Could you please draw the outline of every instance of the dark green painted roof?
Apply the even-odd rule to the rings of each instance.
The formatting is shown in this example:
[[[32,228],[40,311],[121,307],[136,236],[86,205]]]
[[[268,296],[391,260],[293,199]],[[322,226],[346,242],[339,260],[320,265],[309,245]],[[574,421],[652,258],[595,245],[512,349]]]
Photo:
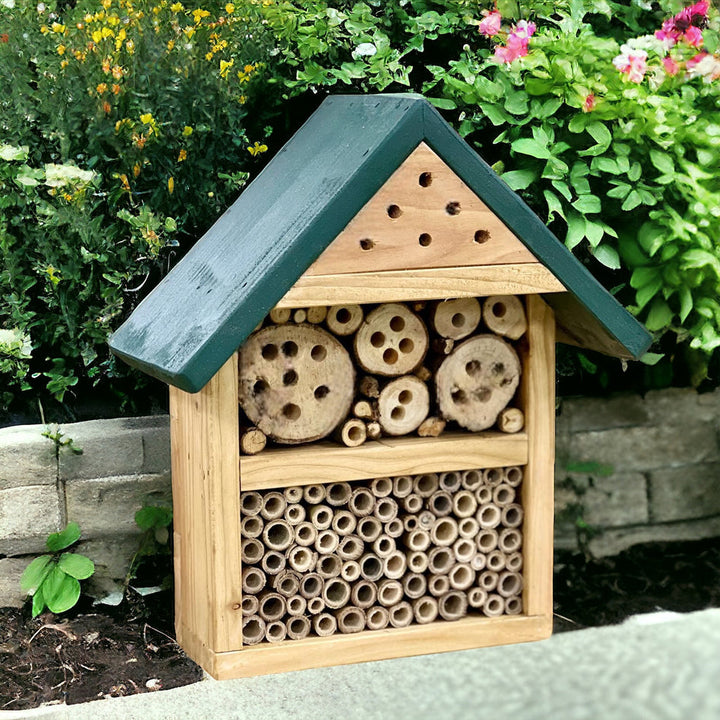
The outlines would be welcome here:
[[[554,308],[566,339],[627,357],[640,357],[651,343],[649,334],[588,272],[528,207],[457,134],[428,102],[416,95],[355,95],[329,97],[231,206],[141,304],[110,339],[111,351],[136,368],[191,393],[202,388],[279,300],[417,146],[424,140],[568,289],[569,293],[544,296]]]

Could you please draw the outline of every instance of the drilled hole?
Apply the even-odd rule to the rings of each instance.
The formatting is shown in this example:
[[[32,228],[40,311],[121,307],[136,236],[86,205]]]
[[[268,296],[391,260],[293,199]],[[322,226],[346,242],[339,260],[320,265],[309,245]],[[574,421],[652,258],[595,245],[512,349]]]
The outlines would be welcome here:
[[[503,317],[506,313],[507,308],[506,308],[505,304],[501,302],[494,303],[491,308],[491,311],[494,316],[499,318]]]
[[[392,204],[387,207],[387,213],[389,217],[394,219],[398,218],[402,214],[402,210],[397,204]]]
[[[345,324],[349,322],[351,318],[351,312],[346,308],[339,308],[336,313],[336,318],[337,322],[341,324]]]
[[[414,347],[414,343],[411,339],[407,338],[403,338],[399,344],[399,348],[402,353],[407,354],[413,351]]]
[[[465,404],[468,400],[466,393],[461,389],[456,389],[451,392],[451,397],[454,403],[459,404]]]
[[[472,360],[466,363],[465,368],[466,373],[471,377],[477,377],[481,373],[482,367],[480,361],[476,360]]]
[[[403,419],[405,415],[405,409],[399,406],[392,409],[391,414],[391,420],[399,421]]]
[[[273,344],[268,344],[263,347],[261,352],[264,359],[268,360],[272,360],[276,358],[278,354],[278,348]]]
[[[460,203],[456,201],[452,201],[447,204],[445,209],[447,214],[455,216],[459,214],[461,210]]]
[[[371,250],[374,246],[374,241],[368,238],[364,238],[359,241],[360,246],[363,251],[367,251]]]
[[[290,420],[297,420],[301,415],[301,408],[293,403],[288,403],[282,408],[282,412],[285,417]]]
[[[488,230],[479,230],[474,233],[474,242],[479,244],[483,244],[490,239],[490,234]]]
[[[488,388],[479,388],[478,390],[474,391],[473,395],[481,402],[488,402],[492,396],[492,391]]]
[[[324,360],[327,356],[327,352],[326,348],[321,345],[314,345],[311,350],[311,358],[314,360],[319,362]]]
[[[297,384],[298,378],[297,372],[293,370],[289,370],[283,374],[282,382],[286,386],[292,386]]]
[[[395,332],[400,332],[404,329],[405,325],[404,319],[400,316],[393,316],[390,321],[390,328]]]
[[[317,387],[314,391],[314,397],[318,400],[324,399],[328,395],[330,391],[328,387],[323,385]]]
[[[360,428],[356,426],[352,426],[348,431],[348,436],[351,441],[357,441],[361,439],[362,435]]]
[[[258,379],[253,386],[253,394],[260,394],[266,391],[269,386],[267,382],[263,379]]]
[[[455,313],[451,319],[451,323],[454,327],[458,328],[462,327],[465,323],[465,316],[461,313]]]
[[[419,236],[418,241],[421,246],[426,247],[430,245],[432,241],[432,236],[427,233],[423,233]]]
[[[373,347],[378,348],[382,347],[384,344],[386,339],[384,334],[378,331],[373,333],[370,338],[370,342]]]
[[[398,355],[397,351],[391,348],[387,348],[383,354],[383,360],[386,364],[391,365],[395,364],[398,359]]]
[[[505,367],[503,363],[494,363],[492,367],[492,373],[496,375],[502,375],[505,371]]]
[[[293,357],[297,356],[298,351],[298,347],[296,343],[292,341],[285,341],[282,346],[282,351],[285,356],[289,357]]]
[[[405,405],[411,402],[413,398],[412,392],[408,390],[404,390],[399,393],[398,399],[401,404]]]
[[[419,179],[418,179],[420,186],[425,187],[429,187],[432,183],[433,178],[431,172],[424,172],[420,174]]]

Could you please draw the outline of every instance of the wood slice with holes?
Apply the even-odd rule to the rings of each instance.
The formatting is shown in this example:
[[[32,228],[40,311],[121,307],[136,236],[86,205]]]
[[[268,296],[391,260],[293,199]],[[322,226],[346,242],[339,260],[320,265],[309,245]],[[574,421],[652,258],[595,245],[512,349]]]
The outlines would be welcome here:
[[[480,323],[481,317],[481,309],[480,304],[476,298],[469,297],[442,301],[433,305],[430,315],[430,322],[437,333],[444,338],[449,338],[453,340],[458,340],[466,337],[473,333]]]
[[[429,345],[428,331],[423,321],[403,304],[397,303],[387,303],[379,306],[368,315],[356,334],[354,344],[355,354],[359,364],[367,372],[385,376],[396,376],[408,374],[423,361]]]
[[[364,314],[363,309],[358,305],[335,305],[328,309],[325,321],[329,330],[335,334],[341,336],[349,336],[356,332],[363,320]]]
[[[496,333],[514,340],[518,339],[527,331],[527,320],[523,305],[519,298],[511,295],[505,296],[490,296],[483,303],[483,317],[487,328]]]
[[[250,421],[270,438],[280,443],[293,444],[314,440],[327,436],[348,414],[353,398],[355,375],[354,368],[349,354],[338,340],[321,328],[311,325],[284,324],[267,327],[251,335],[240,350],[239,373],[239,402]]]
[[[479,335],[462,342],[443,362],[437,372],[435,380],[438,406],[443,417],[448,420],[453,420],[466,429],[476,431],[487,429],[495,423],[499,414],[512,399],[519,382],[521,367],[517,353],[507,342],[495,335]]]
[[[415,376],[410,375],[399,378],[388,383],[382,390],[378,399],[378,420],[383,430],[386,434],[394,436],[407,434],[416,430],[427,416],[429,412],[429,392],[426,385]]]

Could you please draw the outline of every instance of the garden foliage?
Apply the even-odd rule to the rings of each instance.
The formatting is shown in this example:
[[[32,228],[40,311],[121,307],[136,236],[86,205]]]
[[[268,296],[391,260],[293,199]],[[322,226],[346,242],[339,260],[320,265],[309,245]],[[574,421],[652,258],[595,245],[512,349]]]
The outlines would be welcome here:
[[[21,388],[62,397],[94,383],[120,391],[133,387],[117,375],[127,373],[107,355],[106,336],[219,214],[327,92],[423,92],[567,244],[658,337],[668,333],[706,358],[720,346],[720,179],[718,12],[704,1],[684,10],[679,2],[556,0],[473,2],[466,0],[368,0],[364,2],[305,0],[252,0],[237,3],[128,0],[24,3],[0,0],[0,76],[8,90],[0,100],[0,243],[5,261],[0,269],[0,364],[6,405]]]

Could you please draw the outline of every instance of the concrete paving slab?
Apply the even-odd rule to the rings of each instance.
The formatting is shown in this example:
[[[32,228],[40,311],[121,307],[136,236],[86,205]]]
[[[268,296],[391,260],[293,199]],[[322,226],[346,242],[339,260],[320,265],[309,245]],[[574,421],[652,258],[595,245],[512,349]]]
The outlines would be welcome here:
[[[718,720],[720,712],[720,609],[684,615],[662,613],[634,618],[623,625],[565,633],[539,643],[483,649],[307,671],[224,682],[208,680],[185,688],[71,706],[51,706],[27,712],[0,712],[0,720],[20,718],[47,720],[216,720],[318,720],[370,720],[390,718],[420,720],[473,719],[558,720]]]

